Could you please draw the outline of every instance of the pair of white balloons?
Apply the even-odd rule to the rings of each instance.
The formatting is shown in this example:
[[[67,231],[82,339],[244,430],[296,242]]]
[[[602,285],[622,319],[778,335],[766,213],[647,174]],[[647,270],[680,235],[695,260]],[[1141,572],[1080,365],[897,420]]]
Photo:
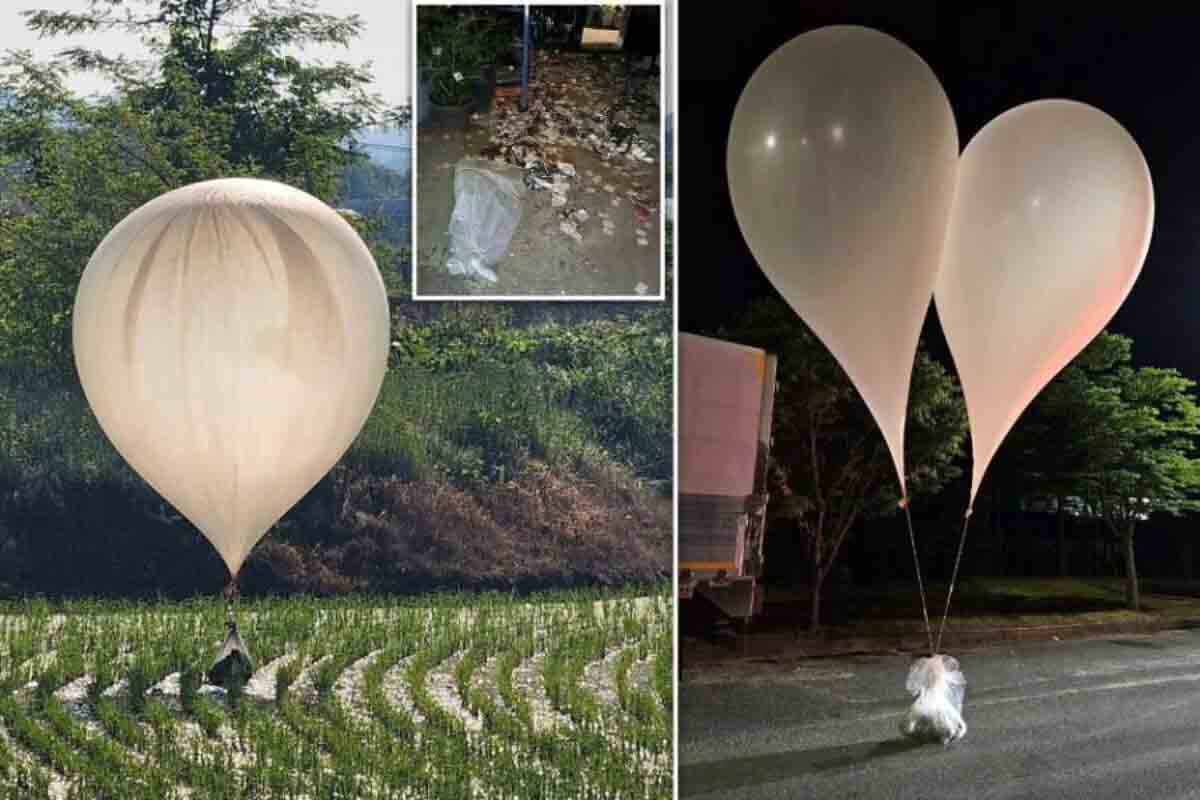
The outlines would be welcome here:
[[[885,33],[857,26],[831,26],[800,35],[775,51],[754,73],[736,105],[726,159],[735,215],[752,252],[771,282],[840,362],[879,424],[905,494],[904,437],[910,378],[921,327],[933,298],[962,384],[971,429],[973,471],[968,513],[991,458],[1016,420],[1038,393],[1110,320],[1131,290],[1148,250],[1155,213],[1149,167],[1134,140],[1115,120],[1091,106],[1067,100],[1044,100],[1021,105],[995,118],[972,139],[961,156],[953,111],[936,75],[916,53]]]

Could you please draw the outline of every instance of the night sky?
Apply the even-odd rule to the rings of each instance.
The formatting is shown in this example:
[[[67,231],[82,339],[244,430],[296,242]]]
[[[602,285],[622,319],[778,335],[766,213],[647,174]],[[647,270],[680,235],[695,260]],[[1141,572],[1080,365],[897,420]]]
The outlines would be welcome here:
[[[1132,134],[1148,161],[1155,188],[1156,216],[1151,249],[1139,280],[1109,329],[1134,337],[1134,359],[1141,364],[1177,368],[1190,377],[1200,379],[1200,151],[1200,11],[1188,15],[1139,12],[1102,13],[1100,4],[1027,3],[1020,9],[963,10],[956,4],[838,2],[743,3],[707,15],[700,4],[679,18],[679,254],[680,330],[704,331],[731,320],[750,299],[773,292],[744,243],[732,211],[725,174],[725,150],[729,126],[738,96],[755,69],[773,50],[800,33],[829,24],[860,24],[882,30],[907,44],[931,66],[947,92],[956,117],[961,148],[992,118],[1018,104],[1043,98],[1067,98],[1092,104],[1112,116]],[[936,355],[945,355],[935,323],[926,323],[926,339]]]

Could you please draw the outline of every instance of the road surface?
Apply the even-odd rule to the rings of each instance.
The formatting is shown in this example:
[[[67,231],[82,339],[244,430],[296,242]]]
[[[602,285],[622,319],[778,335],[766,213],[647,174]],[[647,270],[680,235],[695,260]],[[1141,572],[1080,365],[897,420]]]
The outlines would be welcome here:
[[[898,723],[909,702],[902,688],[911,656],[895,655],[814,660],[784,665],[763,663],[685,671],[679,697],[679,797],[690,800],[776,798],[1076,798],[1099,800],[1106,798],[1200,798],[1200,631],[1177,631],[1150,636],[1078,641],[1008,644],[958,653],[968,684],[964,716],[970,728],[965,740],[952,745],[911,745],[899,736]]]

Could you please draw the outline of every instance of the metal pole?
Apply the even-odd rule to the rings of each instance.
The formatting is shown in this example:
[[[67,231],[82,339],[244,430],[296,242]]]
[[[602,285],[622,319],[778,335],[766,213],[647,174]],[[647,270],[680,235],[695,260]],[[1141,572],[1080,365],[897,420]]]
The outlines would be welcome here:
[[[522,64],[521,93],[519,107],[521,111],[527,111],[529,107],[528,85],[529,81],[529,65],[531,41],[530,18],[530,7],[527,3],[524,8],[523,35]]]

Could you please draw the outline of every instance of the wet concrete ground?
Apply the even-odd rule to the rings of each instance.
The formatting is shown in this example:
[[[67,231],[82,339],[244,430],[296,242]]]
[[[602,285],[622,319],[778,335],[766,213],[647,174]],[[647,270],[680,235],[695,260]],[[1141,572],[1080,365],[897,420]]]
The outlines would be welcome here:
[[[661,294],[661,149],[657,111],[621,102],[616,63],[546,56],[533,83],[534,123],[525,131],[511,101],[499,100],[493,114],[476,116],[466,130],[439,127],[433,119],[418,129],[417,202],[417,295],[598,296],[654,297]],[[448,228],[454,204],[453,188],[454,166],[465,157],[489,157],[517,169],[544,163],[557,187],[547,190],[545,181],[526,192],[520,221],[503,259],[490,266],[498,282],[452,275],[444,267],[450,252]],[[635,134],[634,142],[651,142],[654,150],[643,158],[629,152],[645,153],[624,141],[625,151],[614,150],[614,139],[607,136],[609,122],[597,123],[601,107],[606,120],[614,119],[611,129]]]
[[[1200,754],[1200,631],[1177,631],[1152,636],[1022,644],[957,653],[968,681],[964,716],[970,728],[964,740],[952,745],[912,745],[898,735],[897,726],[910,701],[902,689],[910,657],[902,655],[810,660],[781,664],[744,662],[685,674],[679,692],[679,797],[686,798],[1079,798],[1089,800],[1138,797],[1177,798],[1200,796],[1200,782],[1195,778]]]

